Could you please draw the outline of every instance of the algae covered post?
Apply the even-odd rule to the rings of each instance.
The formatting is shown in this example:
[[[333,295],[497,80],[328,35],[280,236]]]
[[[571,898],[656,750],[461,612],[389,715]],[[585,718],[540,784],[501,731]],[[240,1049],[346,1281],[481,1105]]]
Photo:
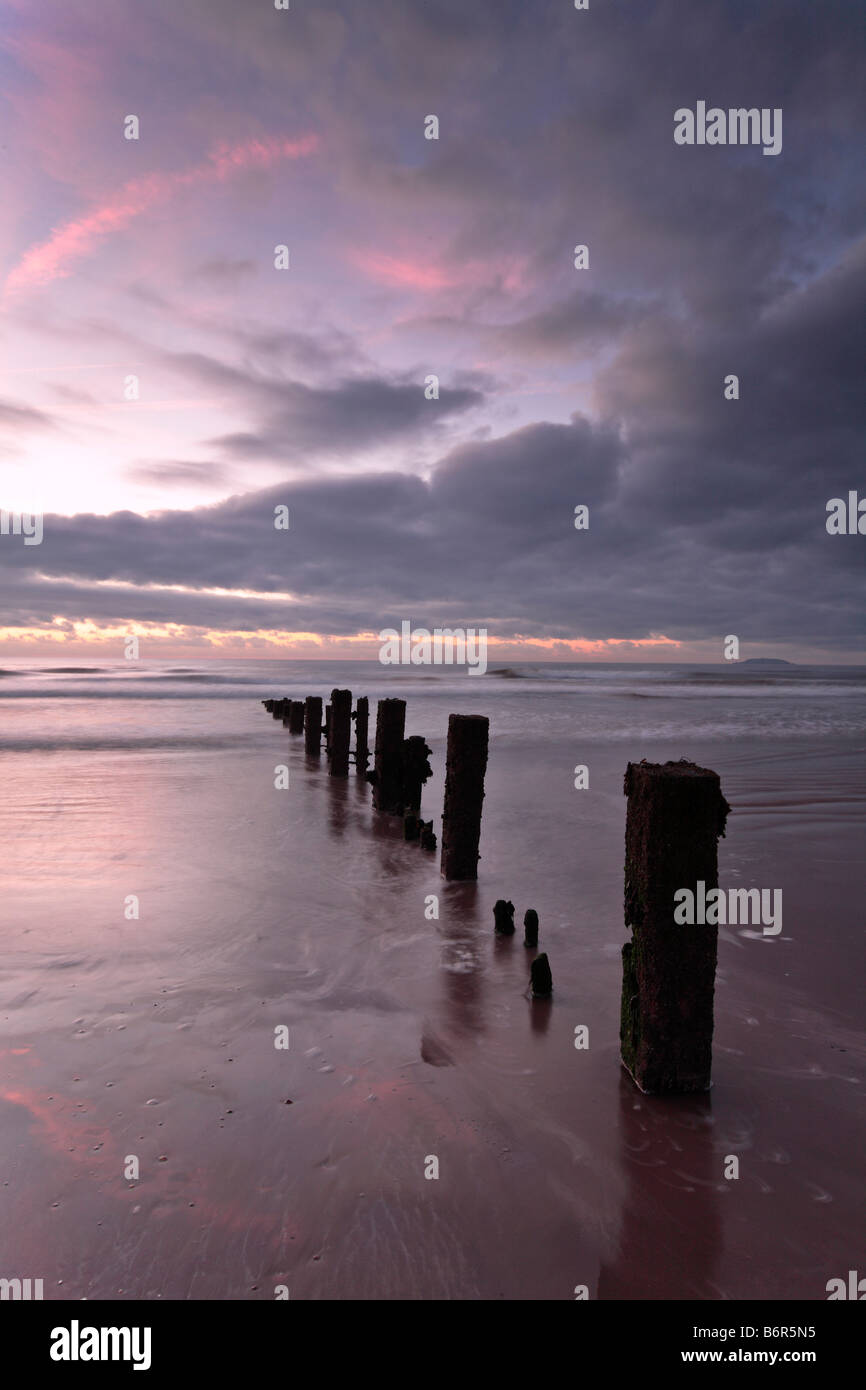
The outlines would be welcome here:
[[[625,924],[632,929],[632,940],[624,944],[621,1013],[621,1060],[641,1090],[648,1093],[705,1091],[711,1079],[714,986],[717,948],[716,924],[678,925],[674,918],[676,892],[702,881],[710,888],[718,885],[717,840],[723,832],[729,807],[721,792],[719,774],[685,760],[662,764],[628,763],[623,787],[627,798],[625,884]]]
[[[482,807],[488,751],[489,721],[485,716],[450,714],[448,728],[442,838],[441,873],[448,880],[469,880],[477,878]]]

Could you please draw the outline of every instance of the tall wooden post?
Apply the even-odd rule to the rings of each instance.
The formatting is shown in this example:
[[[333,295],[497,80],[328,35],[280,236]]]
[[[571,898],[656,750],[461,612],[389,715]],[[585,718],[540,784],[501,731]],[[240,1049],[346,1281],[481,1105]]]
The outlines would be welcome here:
[[[406,702],[394,697],[378,701],[373,780],[373,804],[376,810],[390,814],[402,814],[402,754],[404,737]]]
[[[303,701],[299,701],[291,700],[289,706],[289,732],[295,734],[299,734],[303,732],[304,726],[304,716],[305,710]]]
[[[311,696],[306,698],[304,719],[305,741],[305,753],[316,755],[320,753],[322,726],[322,698]]]
[[[483,716],[450,714],[448,728],[442,836],[441,872],[447,880],[473,880],[477,878],[477,870],[484,785],[488,753],[489,719]]]
[[[346,777],[348,773],[351,727],[352,697],[351,690],[333,689],[331,696],[331,713],[329,751],[329,776]]]
[[[662,764],[628,763],[623,787],[627,798],[625,882],[625,921],[633,936],[623,947],[623,982],[621,1008],[621,1060],[641,1090],[649,1094],[708,1090],[711,1079],[714,986],[717,950],[717,925],[698,923],[681,925],[674,921],[675,895],[684,888],[695,894],[701,880],[707,891],[718,886],[717,840],[724,832],[729,807],[721,792],[719,775],[685,760]]]

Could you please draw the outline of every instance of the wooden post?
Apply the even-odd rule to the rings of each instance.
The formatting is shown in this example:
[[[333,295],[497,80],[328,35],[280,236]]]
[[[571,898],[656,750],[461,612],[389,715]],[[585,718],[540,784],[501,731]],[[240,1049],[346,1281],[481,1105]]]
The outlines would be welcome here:
[[[381,812],[398,815],[402,813],[402,755],[404,736],[406,701],[394,698],[389,698],[378,701],[374,764],[374,771],[371,777],[373,784],[373,804],[375,809]]]
[[[365,775],[369,762],[368,730],[369,726],[369,702],[367,697],[361,697],[357,700],[356,711],[352,717],[355,721],[355,756],[356,772],[360,775]]]
[[[433,774],[428,760],[431,751],[422,736],[413,736],[403,741],[402,748],[401,775],[401,810],[404,814],[409,812],[419,815],[423,785]]]
[[[625,882],[625,922],[633,938],[623,946],[623,979],[620,1032],[622,1061],[641,1091],[649,1094],[708,1090],[711,1082],[714,983],[717,951],[717,925],[706,924],[680,925],[674,921],[675,893],[686,888],[696,895],[698,881],[708,890],[718,886],[717,840],[724,832],[729,807],[721,793],[719,775],[685,760],[662,764],[628,763],[623,787],[627,798]]]
[[[533,909],[527,909],[524,918],[524,945],[531,948],[537,947],[538,943],[539,920],[537,912]]]
[[[473,880],[477,878],[481,818],[488,750],[489,720],[485,716],[451,714],[449,718],[443,815],[441,871],[447,880]]]
[[[320,754],[322,726],[322,698],[310,696],[305,700],[304,728],[305,732],[305,753],[316,755]]]
[[[515,907],[511,901],[497,900],[493,909],[495,924],[495,932],[504,935],[511,935],[515,932],[514,915]]]
[[[531,966],[531,986],[533,998],[545,998],[550,996],[552,992],[552,977],[547,954],[543,952],[533,960]]]
[[[333,689],[331,696],[331,711],[329,753],[329,776],[345,777],[348,775],[352,705],[352,695],[350,690]]]
[[[304,702],[292,700],[289,705],[289,727],[290,733],[297,734],[302,734],[304,727]]]

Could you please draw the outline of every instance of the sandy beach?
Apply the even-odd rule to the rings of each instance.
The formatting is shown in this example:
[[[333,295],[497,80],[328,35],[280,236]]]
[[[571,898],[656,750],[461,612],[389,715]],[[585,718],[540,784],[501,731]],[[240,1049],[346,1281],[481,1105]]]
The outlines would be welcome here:
[[[856,1119],[865,1075],[859,987],[863,965],[863,687],[773,691],[647,694],[639,676],[613,677],[602,693],[540,678],[386,684],[381,670],[351,662],[326,672],[291,662],[254,670],[224,699],[211,664],[112,699],[101,674],[23,676],[9,664],[3,719],[1,1022],[2,1265],[45,1280],[45,1298],[269,1300],[283,1283],[293,1299],[571,1299],[580,1284],[596,1299],[824,1299],[826,1281],[853,1266],[862,1207]],[[705,1097],[643,1098],[618,1065],[625,762],[683,756],[715,769],[733,809],[720,850],[720,884],[782,887],[785,923],[778,937],[736,926],[720,930],[713,1087]],[[374,814],[362,779],[334,780],[257,702],[269,695],[319,693],[342,683],[370,695],[406,692],[408,733],[423,733],[434,751],[425,814],[440,817],[445,727],[451,708],[490,714],[491,740],[478,884],[445,884],[435,856],[403,842],[400,822]],[[553,1002],[531,1001],[523,936],[494,938],[492,905],[499,896],[537,910],[554,977]],[[572,767],[590,764],[590,790],[574,791]],[[276,763],[290,767],[289,790],[273,789]],[[819,735],[799,728],[819,710],[828,727]],[[725,1156],[739,1155],[740,1179],[724,1180]],[[574,1049],[576,1026],[589,1027],[589,1049]],[[439,920],[424,917],[429,894],[439,896]],[[128,894],[139,898],[139,920],[124,917]],[[131,1155],[141,1166],[138,1182],[123,1177]],[[289,1050],[273,1046],[280,1025],[289,1028]],[[424,1178],[428,1157],[438,1158],[439,1180]]]

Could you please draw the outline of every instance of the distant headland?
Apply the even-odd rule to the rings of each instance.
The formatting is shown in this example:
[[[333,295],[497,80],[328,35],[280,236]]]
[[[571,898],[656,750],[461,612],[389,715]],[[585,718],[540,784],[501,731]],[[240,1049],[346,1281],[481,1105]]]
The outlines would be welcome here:
[[[751,658],[735,663],[742,667],[746,666],[754,668],[792,667],[797,664],[786,660],[777,658]]]

